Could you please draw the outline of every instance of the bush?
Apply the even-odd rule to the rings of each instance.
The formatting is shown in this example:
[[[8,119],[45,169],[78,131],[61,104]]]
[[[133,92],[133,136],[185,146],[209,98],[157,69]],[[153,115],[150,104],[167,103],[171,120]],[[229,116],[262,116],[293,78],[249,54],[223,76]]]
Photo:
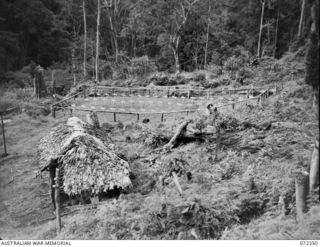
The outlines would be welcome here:
[[[16,99],[19,100],[24,101],[24,102],[32,98],[34,93],[33,90],[17,89],[16,92]]]
[[[217,66],[221,66],[221,54],[219,52],[215,51],[213,51],[211,58],[211,62],[212,64]]]
[[[113,70],[111,63],[107,62],[106,62],[104,63],[103,63],[99,66],[100,74],[101,75],[103,79],[107,79],[107,78],[111,79],[113,76],[113,72],[114,68]]]
[[[0,110],[6,110],[10,108],[13,108],[19,106],[19,101],[16,99],[15,94],[16,93],[5,91],[7,92],[3,92],[1,89],[0,100]]]
[[[213,79],[221,75],[222,75],[222,68],[221,66],[217,66],[213,64],[210,64],[208,67],[208,71],[213,74],[210,75],[210,79]]]
[[[156,67],[154,63],[155,62],[149,61],[151,60],[147,57],[149,56],[141,56],[143,57],[139,57],[131,59],[129,68],[128,68],[130,75],[135,76],[142,77],[147,75],[156,71]]]
[[[206,77],[204,73],[197,73],[194,78],[194,81],[199,82],[205,82],[206,81]]]
[[[233,56],[229,58],[228,58],[224,64],[224,69],[228,71],[235,71],[239,69],[241,68],[239,67],[241,67],[243,63],[242,59],[238,58],[234,56]]]
[[[31,75],[27,73],[25,73],[21,71],[17,71],[13,72],[10,72],[6,73],[5,77],[7,82],[8,82],[7,84],[9,88],[23,88],[29,85],[32,85],[33,83]]]
[[[250,78],[250,79],[255,77],[255,75],[252,69],[247,67],[244,67],[240,69],[238,73],[239,73],[239,77],[240,75],[243,79],[247,79]]]
[[[209,81],[206,83],[201,85],[205,88],[215,88],[219,86],[229,86],[232,82],[231,78],[227,75],[223,75],[219,77]]]

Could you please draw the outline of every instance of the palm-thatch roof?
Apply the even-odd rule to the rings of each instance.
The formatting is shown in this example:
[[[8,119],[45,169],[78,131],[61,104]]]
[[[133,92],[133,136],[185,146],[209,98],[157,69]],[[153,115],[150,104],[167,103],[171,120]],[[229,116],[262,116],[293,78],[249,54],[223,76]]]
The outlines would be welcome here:
[[[62,169],[63,191],[69,195],[74,194],[79,194],[83,191],[90,191],[94,193],[113,189],[116,185],[119,188],[125,188],[131,185],[129,175],[130,169],[128,163],[117,156],[115,152],[114,147],[109,138],[100,130],[96,129],[77,118],[73,117],[68,120],[66,124],[62,124],[54,128],[44,137],[40,141],[38,148],[38,153],[40,168],[41,171],[47,170],[50,166],[58,164]]]

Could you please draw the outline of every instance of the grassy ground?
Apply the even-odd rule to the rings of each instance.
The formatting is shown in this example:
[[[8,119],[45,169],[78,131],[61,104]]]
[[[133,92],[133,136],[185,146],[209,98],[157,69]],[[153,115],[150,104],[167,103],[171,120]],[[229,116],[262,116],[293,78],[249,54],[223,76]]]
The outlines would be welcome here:
[[[295,130],[283,128],[236,128],[223,134],[221,148],[217,161],[214,160],[215,138],[210,140],[190,139],[175,148],[172,152],[160,153],[160,149],[173,134],[176,128],[187,116],[175,115],[160,123],[159,116],[155,116],[150,123],[137,122],[135,118],[120,117],[120,122],[127,122],[125,127],[119,123],[112,126],[109,133],[116,145],[119,154],[129,161],[134,176],[132,189],[122,194],[118,200],[107,200],[93,210],[82,209],[62,217],[63,231],[57,236],[55,230],[55,222],[48,220],[54,216],[50,204],[46,174],[43,174],[43,179],[34,177],[38,168],[36,154],[38,141],[49,129],[68,117],[68,112],[60,112],[55,120],[44,117],[33,118],[25,114],[12,116],[5,126],[10,156],[0,159],[0,216],[0,236],[4,239],[188,239],[320,239],[319,203],[314,196],[310,201],[310,209],[304,220],[299,222],[295,221],[294,172],[298,169],[307,169],[313,148],[313,137],[319,134],[318,125],[307,127],[302,124]],[[252,108],[239,108],[233,113],[230,108],[221,110],[222,113],[258,125],[271,121],[316,122],[316,117],[311,109],[310,90],[299,80],[286,80],[284,94],[271,96],[264,105]],[[160,175],[165,174],[168,165],[174,158],[182,160],[186,171],[191,172],[193,178],[189,179],[184,172],[178,175],[183,192],[180,196],[171,176],[166,177],[163,188],[158,179]],[[110,107],[109,102],[92,100],[79,103],[95,107]],[[99,115],[101,122],[112,122],[113,115]],[[127,108],[140,107],[139,102],[134,105],[127,101],[119,104]],[[143,107],[151,107],[150,99],[141,100]],[[284,207],[279,201],[283,197]],[[197,118],[189,115],[188,118]]]
[[[62,121],[62,119],[54,120],[45,117],[34,119],[26,114],[11,116],[10,121],[5,124],[5,131],[7,143],[7,149],[9,156],[0,159],[0,182],[1,192],[0,209],[1,213],[0,222],[1,227],[0,232],[1,237],[10,238],[19,238],[19,229],[27,229],[39,224],[39,221],[53,215],[52,211],[49,204],[47,179],[36,178],[36,173],[38,170],[38,165],[36,152],[39,139],[47,132],[49,128]],[[0,142],[1,149],[3,146],[3,142]]]

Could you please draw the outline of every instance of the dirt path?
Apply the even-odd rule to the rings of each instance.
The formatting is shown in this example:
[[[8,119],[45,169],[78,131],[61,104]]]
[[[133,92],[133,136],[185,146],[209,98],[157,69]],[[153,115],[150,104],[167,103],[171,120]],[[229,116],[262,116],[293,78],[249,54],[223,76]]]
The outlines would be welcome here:
[[[26,115],[22,115],[14,116],[11,121],[5,125],[6,130],[7,148],[10,155],[0,159],[0,236],[5,239],[19,237],[16,234],[26,227],[39,225],[42,220],[53,215],[48,195],[48,187],[46,175],[35,177],[38,170],[37,153],[37,147],[39,139],[53,126],[62,121],[62,119],[53,120],[50,118],[32,119]],[[0,143],[1,149],[4,143]]]

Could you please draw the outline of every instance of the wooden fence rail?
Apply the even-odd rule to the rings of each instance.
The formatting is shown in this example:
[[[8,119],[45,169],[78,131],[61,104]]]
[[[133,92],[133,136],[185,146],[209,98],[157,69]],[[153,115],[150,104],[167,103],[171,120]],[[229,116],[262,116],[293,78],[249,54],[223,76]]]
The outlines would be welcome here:
[[[87,95],[96,96],[138,96],[142,97],[142,95],[146,97],[168,97],[195,98],[202,97],[207,100],[214,96],[225,95],[244,94],[248,96],[254,93],[260,93],[268,88],[263,87],[259,88],[252,88],[230,89],[210,89],[188,88],[174,88],[170,87],[156,88],[152,88],[140,87],[134,88],[112,87],[102,86],[98,85],[98,86],[87,87],[85,91],[89,94]]]

